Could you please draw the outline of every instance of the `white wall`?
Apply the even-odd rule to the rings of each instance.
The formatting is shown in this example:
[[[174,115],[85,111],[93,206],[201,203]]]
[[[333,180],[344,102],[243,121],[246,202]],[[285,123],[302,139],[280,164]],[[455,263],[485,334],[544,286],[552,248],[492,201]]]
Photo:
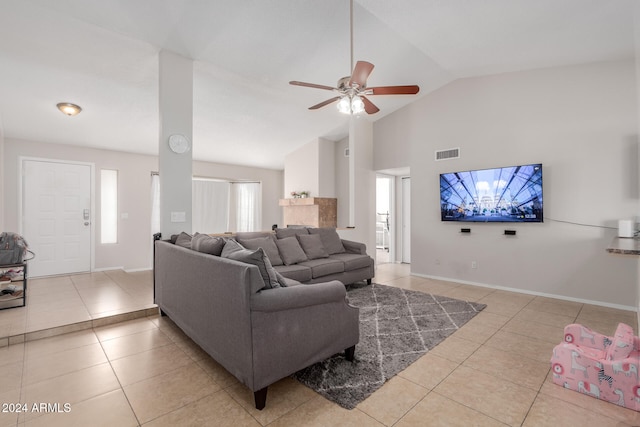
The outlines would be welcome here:
[[[4,150],[5,144],[3,127],[1,117],[0,118],[0,177],[4,177],[4,161],[5,155]],[[4,195],[5,179],[0,179],[0,213],[4,212]],[[4,230],[8,230],[5,226],[5,215],[3,214],[0,217],[0,231]]]
[[[326,197],[331,198],[335,197],[335,167],[334,160],[336,147],[336,143],[332,141],[322,138],[317,138],[285,156],[284,183],[284,191],[285,197],[289,198],[292,191],[300,192],[303,191],[309,191],[311,197]]]
[[[20,140],[8,139],[5,142],[5,155],[3,160],[4,174],[1,179],[5,184],[5,208],[3,216],[7,230],[18,231],[17,207],[19,186],[18,177],[18,157],[23,156],[94,163],[96,168],[96,212],[100,211],[100,169],[118,169],[119,187],[119,197],[118,204],[119,214],[128,213],[128,219],[124,220],[119,215],[118,244],[105,245],[95,244],[95,269],[119,268],[132,269],[149,268],[151,259],[150,202],[150,172],[158,170],[158,157],[152,156],[56,144],[40,143]],[[253,180],[262,182],[263,196],[263,229],[270,229],[272,224],[282,222],[281,210],[276,201],[282,196],[283,180],[282,171],[194,161],[193,170],[194,175],[235,180]],[[95,230],[100,229],[99,215],[96,215]],[[99,230],[95,238],[99,239]]]
[[[394,134],[411,143],[410,162],[412,181],[412,273],[416,274],[629,307],[637,296],[638,271],[636,258],[608,254],[605,249],[616,234],[617,219],[635,216],[638,206],[638,184],[628,178],[637,174],[637,156],[629,157],[637,143],[636,77],[633,61],[620,61],[513,73],[457,80],[376,124],[376,147],[387,145]],[[441,223],[439,209],[439,174],[444,172],[505,166],[535,162],[543,162],[545,223],[541,224],[466,224],[473,230],[470,235],[459,234],[461,224]],[[461,159],[439,162],[433,161],[435,149],[461,147]],[[504,228],[517,229],[517,237],[503,237]],[[471,260],[478,263],[478,269],[471,269]]]

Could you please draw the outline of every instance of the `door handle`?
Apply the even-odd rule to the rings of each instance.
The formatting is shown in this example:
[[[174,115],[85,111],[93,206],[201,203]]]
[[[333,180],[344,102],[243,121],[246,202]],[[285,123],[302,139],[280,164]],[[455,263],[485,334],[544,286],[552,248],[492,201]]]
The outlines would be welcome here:
[[[86,221],[85,223],[84,221],[84,226],[89,226],[90,224],[90,222]]]

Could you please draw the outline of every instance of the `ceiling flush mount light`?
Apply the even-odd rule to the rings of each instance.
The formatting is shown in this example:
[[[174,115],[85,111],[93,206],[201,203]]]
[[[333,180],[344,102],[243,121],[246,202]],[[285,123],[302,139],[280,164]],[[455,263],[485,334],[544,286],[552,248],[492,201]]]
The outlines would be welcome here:
[[[82,111],[81,107],[75,104],[69,103],[59,103],[58,102],[57,107],[60,111],[66,115],[70,116],[74,116],[78,114]]]

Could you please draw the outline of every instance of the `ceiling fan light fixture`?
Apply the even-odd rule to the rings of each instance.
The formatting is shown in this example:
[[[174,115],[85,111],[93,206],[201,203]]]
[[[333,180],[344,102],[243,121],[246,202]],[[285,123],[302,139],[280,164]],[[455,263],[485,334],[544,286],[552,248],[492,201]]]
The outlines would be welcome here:
[[[351,104],[351,110],[352,114],[359,114],[365,111],[365,106],[363,101],[360,96],[356,95],[352,97]]]
[[[82,111],[81,107],[75,104],[71,103],[59,103],[58,102],[57,107],[60,111],[66,115],[70,116],[74,116],[78,114]]]
[[[351,101],[348,95],[346,95],[341,98],[337,104],[337,108],[340,113],[346,114],[350,114],[351,112]]]

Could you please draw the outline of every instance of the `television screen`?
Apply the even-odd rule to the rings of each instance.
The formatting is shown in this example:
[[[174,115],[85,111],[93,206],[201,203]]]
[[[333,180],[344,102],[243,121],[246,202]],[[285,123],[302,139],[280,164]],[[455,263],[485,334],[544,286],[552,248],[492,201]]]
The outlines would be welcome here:
[[[517,166],[440,174],[441,221],[482,222],[543,222],[542,171],[542,164],[531,164]]]

